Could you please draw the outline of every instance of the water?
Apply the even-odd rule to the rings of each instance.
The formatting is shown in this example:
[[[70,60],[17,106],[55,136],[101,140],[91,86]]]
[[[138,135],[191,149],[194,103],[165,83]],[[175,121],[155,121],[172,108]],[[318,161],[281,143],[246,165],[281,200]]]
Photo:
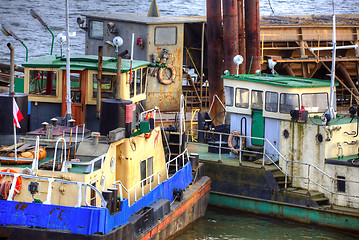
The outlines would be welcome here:
[[[316,227],[310,227],[292,223],[243,214],[236,214],[220,211],[209,210],[204,218],[197,221],[176,239],[351,239],[351,236],[338,232]],[[29,15],[30,8],[36,9],[56,35],[65,30],[65,1],[55,0],[0,0],[0,23],[7,23],[18,36],[23,39],[29,50],[29,59],[50,53],[51,34]],[[77,36],[71,39],[71,53],[84,54],[84,46],[85,32],[79,29],[75,19],[82,14],[89,13],[114,13],[118,12],[147,13],[151,0],[124,0],[120,1],[106,0],[70,0],[70,31],[77,31]],[[331,1],[325,0],[260,0],[260,7],[261,15],[274,15],[269,4],[270,2],[275,15],[291,15],[332,14],[332,8]],[[157,0],[161,15],[206,15],[206,0]],[[0,62],[9,62],[9,50],[6,45],[9,41],[15,47],[15,63],[19,65],[25,61],[25,48],[11,37],[7,37],[0,33]],[[359,13],[359,4],[356,4],[357,0],[335,0],[335,14]],[[54,54],[60,54],[59,44],[55,41]]]
[[[262,240],[266,239],[275,240],[292,240],[315,239],[321,240],[350,239],[359,239],[355,235],[326,228],[310,226],[292,222],[275,219],[266,218],[243,213],[236,213],[210,208],[209,208],[206,213],[205,217],[200,219],[190,226],[185,229],[185,231],[178,236],[174,237],[175,240],[191,240],[195,239],[200,240],[218,240],[222,239],[251,240]]]
[[[65,30],[65,0],[0,0],[0,24],[6,23],[22,39],[29,49],[29,58],[37,57],[46,54],[50,54],[51,35],[37,20],[33,19],[29,13],[30,8],[36,9],[48,25],[53,31],[56,36]],[[70,10],[70,32],[76,31],[77,35],[71,41],[71,53],[80,54],[84,54],[84,46],[85,32],[78,28],[76,20],[81,14],[90,13],[114,13],[118,12],[143,13],[147,13],[151,0],[124,0],[120,1],[106,0],[69,0]],[[261,15],[273,15],[271,5],[275,15],[291,15],[332,14],[332,8],[331,0],[260,0],[260,9]],[[206,0],[157,0],[161,15],[206,15]],[[15,63],[19,65],[25,61],[25,48],[11,37],[7,37],[0,33],[0,62],[9,62],[10,52],[6,44],[9,42],[15,47]],[[335,10],[336,14],[359,13],[359,4],[355,4],[358,0],[336,0],[335,5]],[[54,54],[60,54],[60,45],[55,41]]]

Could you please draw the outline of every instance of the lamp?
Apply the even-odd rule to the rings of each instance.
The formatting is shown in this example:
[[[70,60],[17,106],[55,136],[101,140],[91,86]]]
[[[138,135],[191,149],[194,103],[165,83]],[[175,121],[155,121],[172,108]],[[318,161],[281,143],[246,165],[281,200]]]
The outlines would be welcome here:
[[[54,38],[54,34],[53,33],[45,22],[40,16],[36,10],[32,9],[30,9],[30,13],[32,17],[38,20],[41,24],[42,25],[51,33],[52,37],[52,41],[50,55],[54,54],[53,53]]]
[[[28,49],[27,47],[22,40],[23,39],[21,39],[12,31],[8,25],[4,24],[2,24],[2,28],[1,30],[4,34],[6,36],[11,36],[16,40],[19,42],[25,47],[26,51],[26,63],[28,60]]]

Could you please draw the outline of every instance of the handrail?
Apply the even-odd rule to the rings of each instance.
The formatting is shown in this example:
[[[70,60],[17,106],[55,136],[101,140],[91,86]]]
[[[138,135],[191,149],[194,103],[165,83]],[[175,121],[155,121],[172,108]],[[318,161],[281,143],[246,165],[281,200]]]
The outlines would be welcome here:
[[[142,180],[133,186],[129,189],[128,189],[124,186],[120,180],[114,182],[111,184],[115,186],[114,187],[118,186],[119,190],[120,196],[121,201],[123,201],[123,195],[122,188],[126,191],[127,195],[128,202],[128,206],[131,206],[130,194],[131,190],[134,190],[134,196],[135,198],[133,203],[140,199],[145,195],[144,192],[144,184],[147,180],[151,180],[149,181],[150,189],[151,192],[152,188],[152,179],[154,179],[154,176],[157,175],[158,181],[157,180],[157,185],[161,184],[160,183],[160,176],[161,176],[159,172],[156,172]],[[137,199],[137,186],[140,185],[141,185],[142,194],[141,198]]]
[[[173,163],[171,162],[176,161],[176,171],[177,173],[179,169],[180,171],[179,165],[177,159],[180,159],[178,158],[182,157],[182,166],[184,166],[184,156],[186,155],[184,155],[186,152],[188,157],[188,149],[186,148],[183,152],[174,158],[170,160],[166,163],[167,175],[167,179],[169,179],[169,167],[170,163]]]
[[[81,165],[86,166],[91,165],[91,174],[94,170],[94,164],[99,161],[101,160],[101,166],[100,168],[104,167],[103,166],[104,161],[107,154],[106,152],[105,154],[103,154],[95,158],[90,161],[83,162],[67,161],[68,164],[77,165]]]
[[[240,148],[235,150],[239,151],[238,157],[241,164],[242,160],[242,152],[254,153],[263,155],[262,161],[262,165],[264,166],[265,158],[267,158],[276,166],[278,170],[285,174],[283,171],[275,162],[266,152],[266,144],[270,144],[269,145],[278,155],[278,157],[280,157],[285,161],[287,161],[285,157],[278,151],[268,139],[264,138],[254,137],[250,136],[246,136],[240,135],[239,138],[240,138],[239,142]],[[242,146],[242,138],[247,138],[252,139],[263,140],[264,142],[264,147],[263,152],[259,152],[248,150],[243,150],[244,146]],[[221,149],[233,150],[230,148],[226,147],[222,147],[222,135],[226,135],[228,136],[232,134],[218,132],[202,130],[194,129],[190,129],[187,131],[194,131],[207,133],[219,135],[220,137],[220,144],[219,146],[211,145],[211,147],[218,148],[219,148],[219,155],[221,161]],[[200,145],[205,145],[207,146],[209,144],[199,143],[195,143],[193,144]],[[188,142],[188,137],[187,139],[187,144]]]
[[[107,203],[100,192],[95,187],[90,184],[81,182],[75,182],[56,178],[42,177],[38,176],[34,176],[26,174],[6,172],[2,172],[1,175],[13,176],[12,186],[11,186],[7,200],[12,201],[14,195],[17,178],[20,177],[24,178],[38,180],[47,181],[50,183],[49,184],[46,201],[45,200],[44,204],[51,204],[52,190],[52,183],[54,182],[58,182],[67,184],[78,185],[79,189],[78,193],[79,195],[77,204],[73,207],[81,207],[82,203],[82,187],[88,187],[95,191],[100,197],[101,201],[101,207],[105,208],[107,205]],[[86,200],[85,201],[86,205],[88,205]],[[85,198],[86,199],[86,195]]]
[[[54,153],[53,166],[52,172],[54,172],[55,168],[56,157],[57,153],[57,147],[59,142],[62,141],[63,145],[64,143],[64,148],[62,148],[62,151],[64,151],[64,160],[61,171],[64,172],[64,171],[67,172],[67,166],[65,171],[64,165],[66,164],[66,140],[63,138],[59,138],[56,142],[55,149]]]
[[[288,163],[298,164],[300,165],[304,165],[308,167],[308,175],[307,177],[301,176],[297,176],[293,175],[290,177],[295,178],[299,178],[304,179],[308,181],[307,189],[308,193],[310,189],[310,183],[312,183],[316,185],[322,189],[328,192],[331,196],[331,207],[333,203],[333,196],[336,195],[343,195],[345,196],[359,198],[359,195],[352,195],[346,194],[339,192],[334,192],[334,187],[335,181],[341,180],[339,181],[354,183],[359,184],[359,181],[350,180],[344,179],[340,179],[336,177],[333,177],[328,174],[316,166],[310,163],[305,163],[294,161],[290,161],[289,159],[286,163],[286,172],[288,172]],[[318,171],[323,175],[327,177],[331,182],[331,190],[320,184],[311,179],[310,178],[310,169],[311,167]],[[286,186],[287,184],[287,176],[286,178]]]

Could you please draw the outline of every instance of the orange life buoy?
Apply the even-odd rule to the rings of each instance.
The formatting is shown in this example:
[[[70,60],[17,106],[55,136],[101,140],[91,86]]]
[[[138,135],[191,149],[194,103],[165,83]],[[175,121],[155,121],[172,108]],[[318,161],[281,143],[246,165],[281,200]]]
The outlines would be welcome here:
[[[168,85],[175,81],[174,80],[176,76],[176,72],[173,66],[169,64],[168,63],[166,68],[160,68],[157,75],[158,79],[162,84],[167,85]],[[171,75],[168,79],[164,79],[164,71],[165,69],[169,69],[171,71]]]
[[[245,137],[239,137],[242,135],[240,131],[234,130],[233,130],[229,136],[228,139],[228,146],[231,150],[232,153],[238,155],[239,153],[239,151],[238,150],[234,148],[233,143],[233,139],[234,137],[238,137],[242,139],[242,150],[245,146]]]
[[[19,193],[22,186],[22,180],[20,176],[18,176],[15,187],[14,195]],[[7,168],[8,169],[4,169],[0,171],[0,172],[13,173],[17,173],[17,172],[11,169]],[[5,175],[1,174],[0,174],[0,179]]]
[[[151,132],[147,133],[144,134],[145,138],[147,138],[147,139],[151,137]]]

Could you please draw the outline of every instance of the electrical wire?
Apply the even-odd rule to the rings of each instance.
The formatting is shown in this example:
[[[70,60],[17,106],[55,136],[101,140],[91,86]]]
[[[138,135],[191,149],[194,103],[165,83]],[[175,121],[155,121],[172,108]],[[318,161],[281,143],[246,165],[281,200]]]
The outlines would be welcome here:
[[[272,12],[274,15],[274,11],[271,4],[270,0],[268,0],[269,5]]]

